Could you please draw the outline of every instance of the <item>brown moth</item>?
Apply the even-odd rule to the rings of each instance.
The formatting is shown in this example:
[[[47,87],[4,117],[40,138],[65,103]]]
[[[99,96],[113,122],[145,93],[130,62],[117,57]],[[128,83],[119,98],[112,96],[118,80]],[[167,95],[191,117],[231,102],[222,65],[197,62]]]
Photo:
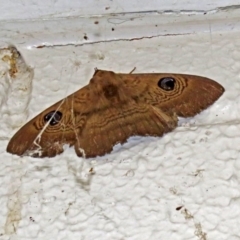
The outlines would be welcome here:
[[[208,78],[192,75],[165,73],[137,74],[125,74],[102,70],[96,70],[88,85],[84,87],[48,108],[34,118],[21,128],[12,138],[7,147],[7,152],[21,156],[44,157],[52,157],[64,151],[64,145],[74,146],[76,154],[87,158],[92,157],[101,156],[111,152],[114,146],[118,143],[124,144],[130,136],[161,136],[177,127],[178,117],[191,117],[199,113],[215,102],[224,93],[224,88],[216,82]]]

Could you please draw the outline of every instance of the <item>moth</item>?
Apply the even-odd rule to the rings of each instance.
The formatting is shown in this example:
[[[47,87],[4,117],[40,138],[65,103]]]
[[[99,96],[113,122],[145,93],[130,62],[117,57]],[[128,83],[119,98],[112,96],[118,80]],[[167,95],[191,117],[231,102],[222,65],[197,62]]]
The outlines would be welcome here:
[[[10,141],[7,147],[7,152],[21,156],[44,157],[53,157],[63,152],[65,145],[74,146],[76,155],[87,158],[101,156],[111,152],[114,146],[118,143],[123,144],[130,136],[161,136],[166,133],[171,131],[177,127],[178,117],[192,117],[208,107],[216,101],[224,93],[224,88],[218,83],[208,78],[199,76],[182,74],[162,73],[151,73],[133,74],[115,73],[111,71],[95,69],[95,72],[90,80],[89,84],[51,106],[32,119],[15,134]]]

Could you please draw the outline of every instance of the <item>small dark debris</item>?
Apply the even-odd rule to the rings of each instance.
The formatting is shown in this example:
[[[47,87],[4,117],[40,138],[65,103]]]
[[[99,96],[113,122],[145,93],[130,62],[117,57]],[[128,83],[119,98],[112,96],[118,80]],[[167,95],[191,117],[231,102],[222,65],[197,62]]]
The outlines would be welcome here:
[[[94,24],[99,24],[99,21],[95,21]]]
[[[181,210],[183,207],[184,206],[180,206],[176,208],[177,211]]]
[[[116,29],[112,28],[112,32],[113,31]]]
[[[88,40],[88,39],[87,35],[84,35],[84,39],[87,40]]]

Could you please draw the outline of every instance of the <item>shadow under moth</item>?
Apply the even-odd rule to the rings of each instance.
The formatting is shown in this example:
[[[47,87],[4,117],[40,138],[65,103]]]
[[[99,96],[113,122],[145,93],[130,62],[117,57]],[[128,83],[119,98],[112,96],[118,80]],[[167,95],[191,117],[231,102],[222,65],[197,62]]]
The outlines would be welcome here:
[[[111,152],[114,146],[118,143],[124,144],[130,136],[161,136],[177,127],[178,117],[192,117],[208,107],[216,101],[224,93],[224,88],[216,82],[210,79],[199,76],[181,74],[161,73],[126,74],[96,69],[88,85],[84,87],[53,105],[42,112],[22,127],[12,138],[7,147],[7,152],[21,156],[44,157],[52,157],[64,151],[64,145],[74,146],[76,154],[85,158],[101,156]]]

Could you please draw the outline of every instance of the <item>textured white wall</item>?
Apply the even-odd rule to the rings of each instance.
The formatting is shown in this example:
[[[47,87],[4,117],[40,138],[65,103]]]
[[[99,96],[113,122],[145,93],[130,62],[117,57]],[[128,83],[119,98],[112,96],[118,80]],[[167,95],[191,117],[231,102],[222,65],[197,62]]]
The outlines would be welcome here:
[[[239,226],[240,221],[239,214],[240,181],[239,172],[239,83],[240,61],[239,40],[239,10],[230,10],[208,15],[186,16],[181,15],[157,16],[148,15],[135,24],[114,24],[117,34],[106,41],[113,26],[108,23],[109,18],[101,18],[102,23],[94,24],[92,19],[86,20],[79,20],[79,24],[86,27],[89,38],[93,37],[95,43],[84,42],[83,37],[84,32],[75,32],[75,27],[71,28],[71,19],[64,19],[70,23],[63,26],[64,21],[60,22],[49,21],[44,23],[45,28],[39,28],[39,22],[11,23],[7,22],[1,23],[5,28],[0,33],[1,47],[5,46],[9,43],[15,43],[29,65],[33,68],[34,74],[32,79],[22,62],[15,79],[8,78],[8,64],[4,61],[9,54],[9,50],[1,50],[0,72],[0,153],[2,163],[0,170],[0,240],[50,239],[65,240],[82,239],[89,240],[96,239],[101,240],[190,239],[196,240],[215,239],[240,239]],[[10,138],[17,129],[29,119],[53,103],[88,83],[95,67],[121,72],[129,72],[136,66],[136,72],[173,72],[203,75],[215,79],[227,89],[222,98],[211,107],[199,115],[182,123],[175,131],[160,138],[131,138],[124,146],[117,146],[112,153],[100,158],[85,160],[76,156],[73,149],[67,149],[63,154],[52,159],[34,159],[27,157],[19,157],[6,153],[5,149]],[[101,41],[96,44],[97,34],[109,28],[109,32],[105,31]],[[149,27],[152,18],[152,25],[160,24],[155,30]],[[165,35],[169,29],[179,35]],[[101,28],[96,30],[87,27],[92,25]],[[127,32],[126,36],[121,41],[121,35]],[[146,38],[139,39],[139,32]],[[73,27],[76,22],[73,18]],[[176,28],[172,26],[178,24]]]
[[[62,17],[94,15],[116,13],[134,12],[155,11],[204,11],[215,10],[213,9],[229,6],[237,6],[240,4],[240,0],[220,0],[216,1],[202,0],[203,1],[195,0],[167,0],[169,1],[161,0],[140,1],[138,0],[116,0],[112,1],[106,0],[90,0],[86,1],[76,0],[46,0],[42,1],[34,0],[13,0],[9,1],[2,1],[0,11],[0,20],[15,20],[19,19],[26,20],[38,18],[46,19],[46,18],[50,19]]]

